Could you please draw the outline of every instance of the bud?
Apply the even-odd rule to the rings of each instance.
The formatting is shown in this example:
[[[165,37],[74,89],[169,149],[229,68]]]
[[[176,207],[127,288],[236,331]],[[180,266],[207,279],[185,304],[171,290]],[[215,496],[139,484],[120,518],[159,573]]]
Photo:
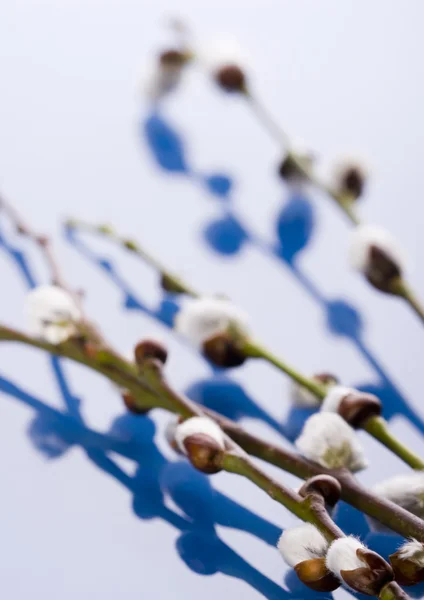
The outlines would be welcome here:
[[[389,556],[390,562],[394,572],[396,581],[401,585],[406,586],[415,585],[424,581],[424,547],[422,543],[415,539],[411,539],[400,547],[397,552]]]
[[[314,408],[320,406],[320,400],[309,390],[296,382],[292,381],[291,386],[291,392],[290,397],[293,405],[295,406],[307,408]],[[311,379],[315,382],[323,385],[329,388],[338,383],[338,379],[334,375],[327,373],[322,373],[312,376]]]
[[[152,339],[148,339],[140,342],[135,346],[134,353],[135,361],[138,366],[143,366],[146,360],[151,359],[155,359],[159,360],[163,364],[165,364],[167,359],[168,354],[167,350],[164,345],[157,341]]]
[[[82,320],[82,314],[73,297],[66,290],[54,285],[42,285],[35,288],[27,295],[26,304],[26,311],[29,322],[30,331],[34,336],[52,344],[59,344],[64,342],[71,337],[76,335],[78,322]]]
[[[121,395],[125,405],[128,411],[136,415],[144,415],[149,412],[150,408],[142,408],[137,406],[137,401],[135,397],[128,391],[122,391]]]
[[[308,173],[312,168],[316,157],[312,151],[300,148],[299,150],[288,152],[281,162],[278,168],[278,172],[282,179],[284,179],[288,183],[293,184],[300,183],[306,179],[304,172],[301,167],[302,165]]]
[[[277,547],[284,560],[289,566],[294,567],[299,578],[305,585],[317,591],[331,591],[339,587],[339,582],[327,569],[325,563],[325,557],[328,547],[328,542],[318,529],[310,523],[305,523],[300,526],[288,529],[283,532],[278,542]]]
[[[187,292],[185,286],[180,283],[177,278],[165,273],[161,273],[160,280],[160,285],[163,290],[170,293],[179,294],[183,294]]]
[[[337,195],[347,196],[352,200],[358,199],[363,193],[368,177],[368,170],[365,164],[355,159],[345,159],[336,164],[333,174],[333,179],[332,188]]]
[[[296,441],[296,447],[305,457],[329,469],[346,468],[352,471],[357,471],[365,468],[367,464],[362,447],[354,430],[336,413],[324,412],[319,412],[308,418],[299,437]]]
[[[245,66],[247,57],[238,44],[233,40],[227,38],[219,40],[208,50],[204,54],[203,59],[211,72],[214,79],[223,90],[230,93],[246,93],[247,89],[247,78]]]
[[[298,491],[299,495],[305,497],[311,494],[316,494],[320,496],[328,507],[333,508],[341,498],[341,486],[338,480],[329,475],[321,474],[322,475],[317,475],[305,481],[304,483]]]
[[[225,440],[223,432],[217,424],[209,418],[203,417],[192,417],[176,427],[175,434],[175,439],[178,449],[189,458],[194,467],[203,472],[209,474],[213,474],[219,472],[222,468],[222,461],[225,451]]]
[[[337,412],[352,428],[360,428],[364,426],[366,422],[370,417],[379,416],[381,413],[381,401],[374,395],[343,386],[333,386],[324,399],[322,405],[321,410],[325,412]]]
[[[209,359],[215,364],[222,367],[238,366],[244,361],[245,357],[241,351],[241,341],[247,336],[248,326],[248,319],[246,314],[226,299],[220,298],[188,299],[175,318],[175,329],[187,338],[196,346],[200,348]]]
[[[424,519],[424,471],[416,471],[403,475],[399,475],[379,483],[373,486],[372,491],[378,496],[380,496],[398,505],[422,519]],[[379,529],[381,527],[378,524],[373,522],[373,528]]]
[[[308,587],[319,592],[331,592],[340,587],[340,581],[326,568],[326,559],[323,557],[304,561],[298,564],[294,567],[298,578]]]
[[[357,539],[352,536],[348,536],[334,541],[331,545],[327,553],[326,562],[327,568],[344,584],[348,587],[358,592],[369,595],[374,595],[378,596],[380,591],[384,585],[393,580],[393,572],[390,566],[381,556],[370,550]]]
[[[185,66],[192,59],[192,55],[188,52],[177,49],[169,49],[159,54],[157,63],[152,70],[147,83],[147,94],[152,101],[156,101],[172,91],[180,84]]]
[[[205,341],[203,347],[203,354],[216,366],[223,368],[230,368],[242,365],[246,361],[246,356],[240,343],[234,335],[230,331],[212,336]]]
[[[396,285],[402,276],[405,260],[402,252],[393,236],[381,228],[364,225],[356,227],[351,242],[350,254],[352,265],[355,269],[363,273],[371,284],[381,291],[388,293],[396,293]]]

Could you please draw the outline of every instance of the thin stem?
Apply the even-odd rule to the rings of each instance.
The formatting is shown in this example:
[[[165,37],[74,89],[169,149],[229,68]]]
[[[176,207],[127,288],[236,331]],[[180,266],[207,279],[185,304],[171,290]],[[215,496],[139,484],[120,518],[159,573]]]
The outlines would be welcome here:
[[[251,91],[247,91],[245,95],[253,112],[271,136],[284,147],[287,156],[305,178],[308,181],[335,201],[336,203],[354,225],[358,225],[360,220],[354,209],[354,202],[348,195],[339,193],[334,190],[319,178],[308,161],[304,161],[293,149],[291,139],[284,129],[275,121],[266,107]]]
[[[82,312],[81,299],[81,295],[69,286],[62,274],[51,247],[51,241],[47,236],[40,234],[33,230],[14,207],[2,196],[0,196],[0,209],[4,212],[15,227],[18,233],[31,239],[40,249],[44,257],[48,269],[50,273],[51,283],[67,291],[73,298]]]
[[[403,279],[399,278],[394,285],[394,293],[399,296],[403,298],[412,309],[422,322],[424,323],[424,307],[423,303],[419,300],[415,293],[407,283]]]
[[[424,461],[417,455],[411,451],[396,438],[389,430],[387,422],[382,417],[371,417],[365,424],[364,429],[377,440],[390,450],[413,469],[424,470]]]
[[[118,244],[130,249],[160,272],[162,276],[179,286],[179,290],[194,297],[198,297],[199,293],[195,291],[181,279],[170,273],[153,257],[134,242],[116,233],[108,226],[103,225],[97,226],[77,220],[68,220],[68,226],[107,237]],[[327,394],[327,387],[311,378],[307,377],[292,366],[266,348],[250,339],[242,340],[244,353],[249,357],[264,359],[316,396],[321,402]],[[411,452],[389,432],[386,422],[384,434],[382,425],[373,425],[373,419],[369,419],[367,432],[378,440],[413,468],[424,469],[424,461]]]
[[[64,344],[54,345],[32,338],[21,332],[0,325],[0,340],[17,342],[38,348],[51,353],[69,358],[86,366],[102,374],[120,386],[128,389],[137,401],[137,406],[141,408],[151,408],[158,407],[187,417],[197,414],[206,413],[217,421],[229,437],[246,452],[299,477],[305,479],[321,473],[330,474],[340,481],[342,489],[342,498],[350,504],[379,521],[404,537],[413,537],[424,542],[424,521],[393,503],[378,497],[360,484],[349,471],[331,471],[307,460],[296,454],[267,442],[247,432],[234,422],[213,412],[202,409],[170,388],[160,372],[148,370],[141,375],[133,364],[125,361],[112,351],[106,348],[88,351],[76,340],[70,340]]]
[[[69,219],[66,223],[68,227],[95,234],[105,237],[116,243],[136,255],[159,273],[162,277],[166,278],[169,284],[173,287],[175,291],[186,294],[192,297],[198,297],[199,293],[197,292],[176,275],[169,272],[164,265],[143,248],[139,243],[135,241],[120,235],[116,232],[108,225],[101,225],[97,226],[80,220]]]
[[[247,455],[241,455],[237,453],[226,453],[223,462],[223,469],[229,472],[238,474],[245,477],[262,489],[274,500],[278,501],[301,520],[314,524],[323,534],[330,543],[335,539],[344,536],[343,532],[338,528],[329,516],[326,510],[319,510],[319,502],[315,502],[310,498],[304,499],[292,490],[283,486],[268,475],[256,466]]]
[[[308,378],[284,361],[262,346],[250,340],[246,340],[243,345],[243,348],[247,356],[254,358],[261,358],[274,365],[281,371],[288,375],[292,379],[315,395],[318,399],[323,400],[327,393],[325,385],[315,382],[312,378]]]

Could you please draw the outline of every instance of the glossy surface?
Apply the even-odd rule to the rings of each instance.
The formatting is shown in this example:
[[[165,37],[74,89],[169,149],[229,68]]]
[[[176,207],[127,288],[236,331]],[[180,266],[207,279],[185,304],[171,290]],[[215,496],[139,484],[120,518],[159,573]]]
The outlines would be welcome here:
[[[153,271],[104,241],[72,234],[59,226],[64,215],[111,224],[135,239],[204,292],[224,291],[250,312],[254,331],[260,339],[306,373],[333,371],[347,384],[378,393],[393,430],[414,449],[423,454],[422,366],[424,330],[404,304],[372,290],[346,265],[350,226],[334,206],[320,194],[294,195],[275,175],[281,151],[255,121],[242,100],[219,93],[198,70],[189,74],[185,85],[153,112],[140,94],[140,77],[163,36],[161,18],[176,14],[187,17],[201,39],[226,31],[233,32],[254,58],[253,79],[259,94],[282,123],[329,159],[352,150],[369,158],[374,174],[360,211],[366,220],[389,228],[406,248],[414,265],[409,279],[424,298],[421,182],[424,127],[420,73],[424,44],[421,33],[424,8],[420,1],[392,1],[216,2],[208,7],[190,1],[157,3],[76,1],[48,2],[5,0],[0,7],[0,157],[2,190],[38,229],[53,234],[61,264],[72,283],[86,290],[86,309],[125,353],[143,336],[160,335],[170,348],[168,376],[176,388],[271,439],[287,444],[295,439],[308,413],[289,408],[287,378],[263,363],[251,363],[227,373],[218,373],[168,329],[177,306],[171,297],[162,296]],[[166,414],[137,419],[124,414],[118,394],[108,382],[76,365],[16,346],[0,346],[0,460],[1,494],[0,591],[5,597],[43,599],[185,598],[315,598],[284,565],[274,547],[282,528],[294,523],[293,517],[246,481],[223,473],[208,479],[174,456],[163,440]],[[0,214],[0,266],[2,277],[2,319],[22,328],[25,291],[47,278],[39,253],[7,226]],[[363,516],[342,504],[336,522],[383,554],[393,551],[400,539],[371,532]],[[370,484],[407,468],[361,433],[371,465],[359,478]],[[297,479],[271,471],[296,487]],[[348,592],[337,590],[335,599],[349,597]]]

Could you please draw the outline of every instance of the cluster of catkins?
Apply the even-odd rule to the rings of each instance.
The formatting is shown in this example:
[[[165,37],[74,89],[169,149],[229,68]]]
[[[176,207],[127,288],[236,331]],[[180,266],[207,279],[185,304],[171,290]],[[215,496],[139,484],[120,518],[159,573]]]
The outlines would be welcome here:
[[[329,375],[320,375],[315,379],[328,385],[328,392],[320,406],[320,410],[307,419],[295,445],[302,455],[328,469],[346,468],[354,472],[366,468],[367,461],[356,430],[369,416],[379,414],[381,407],[376,397],[338,384],[335,378]],[[284,532],[277,545],[286,563],[295,568],[301,580],[314,589],[335,589],[340,583],[358,590],[358,569],[375,571],[379,559],[357,539],[351,536],[340,538],[331,543],[312,525],[307,523]],[[176,316],[174,325],[177,331],[186,337],[210,359],[222,366],[224,357],[233,356],[237,351],[242,355],[243,341],[249,338],[248,316],[228,300],[220,298],[187,299]],[[31,291],[27,298],[27,313],[31,330],[34,336],[52,344],[61,344],[78,333],[82,315],[75,298],[66,291],[53,285],[43,285]],[[184,421],[172,422],[166,435],[175,450],[189,457],[194,466],[206,473],[215,473],[221,470],[221,460],[226,448],[224,434],[215,422],[205,417],[193,417]],[[393,502],[420,517],[424,518],[424,472],[414,472],[394,477],[373,487],[374,493]],[[409,540],[390,559],[398,582],[408,586],[424,579],[424,548],[418,540]],[[319,407],[319,401],[308,391],[297,385],[293,387],[292,401],[300,406]],[[372,519],[371,526],[377,529],[383,527]],[[140,343],[140,351],[145,351],[145,343]]]

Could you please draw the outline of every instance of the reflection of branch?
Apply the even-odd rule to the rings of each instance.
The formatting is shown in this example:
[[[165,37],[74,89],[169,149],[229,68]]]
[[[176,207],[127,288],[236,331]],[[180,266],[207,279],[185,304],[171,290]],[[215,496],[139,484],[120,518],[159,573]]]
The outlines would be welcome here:
[[[67,226],[74,229],[88,232],[103,236],[134,253],[144,262],[148,264],[160,274],[163,282],[167,283],[170,290],[196,298],[200,297],[200,293],[196,291],[183,280],[174,274],[169,272],[160,262],[136,242],[118,234],[110,227],[106,225],[94,225],[78,220],[68,220]],[[327,387],[320,382],[308,377],[258,343],[247,339],[243,344],[243,351],[247,357],[263,359],[287,375],[294,381],[307,389],[321,402],[327,394]],[[364,423],[363,428],[373,437],[411,467],[415,469],[424,469],[424,461],[396,438],[390,430],[388,423],[381,416],[370,416]]]
[[[340,481],[342,488],[342,498],[358,509],[375,518],[393,530],[406,537],[412,536],[424,542],[424,522],[414,515],[389,501],[377,497],[357,482],[354,476],[344,471],[332,472],[285,449],[273,445],[247,432],[234,422],[211,411],[202,411],[216,420],[227,434],[247,452],[281,468],[297,476],[305,479],[321,473],[331,474]],[[201,413],[200,408],[194,403],[173,391],[166,383],[156,363],[147,364],[141,374],[134,365],[125,361],[112,352],[101,349],[96,352],[85,349],[78,340],[70,340],[60,345],[55,346],[32,338],[8,327],[0,326],[0,341],[14,341],[42,349],[51,353],[63,356],[85,365],[102,374],[120,386],[129,390],[136,400],[138,408],[159,407],[186,417]]]

